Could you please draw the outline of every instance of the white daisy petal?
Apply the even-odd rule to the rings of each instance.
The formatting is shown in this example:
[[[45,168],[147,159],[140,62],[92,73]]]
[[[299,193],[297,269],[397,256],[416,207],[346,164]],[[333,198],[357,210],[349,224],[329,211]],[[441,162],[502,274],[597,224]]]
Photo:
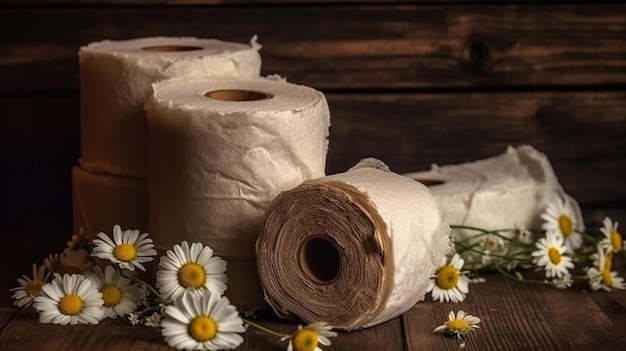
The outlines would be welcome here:
[[[461,270],[464,264],[464,260],[459,255],[455,253],[448,264],[448,260],[444,257],[441,264],[436,273],[432,277],[427,291],[431,292],[433,299],[442,302],[446,302],[451,301],[455,303],[462,302],[465,298],[465,294],[469,293],[469,280]]]
[[[564,255],[567,251],[565,248],[563,239],[559,234],[553,231],[547,232],[545,237],[539,239],[535,244],[537,250],[532,253],[534,263],[539,267],[544,267],[546,278],[561,278],[569,274],[568,269],[574,268],[574,267],[571,257]]]
[[[115,318],[119,316],[123,316],[135,311],[141,300],[143,293],[138,284],[131,284],[130,279],[123,277],[119,269],[111,265],[107,265],[104,270],[97,266],[91,271],[85,273],[85,276],[95,285],[96,289],[102,293],[102,298],[104,302],[103,310],[106,317]]]
[[[116,244],[122,243],[123,242],[122,231],[120,226],[118,225],[114,225],[113,232],[113,238]]]
[[[227,298],[213,295],[206,291],[202,293],[195,293],[184,291],[174,304],[166,307],[164,318],[162,322],[162,333],[166,341],[171,347],[193,349],[232,349],[237,347],[243,342],[243,338],[238,333],[244,331],[243,322],[238,313],[232,314],[219,313],[219,319],[215,311],[232,310],[236,311]],[[228,328],[221,328],[224,324]],[[239,330],[235,333],[231,330]],[[241,328],[236,328],[237,324]]]
[[[613,255],[613,252],[609,249],[604,248],[600,243],[597,247],[597,251],[595,255],[594,266],[585,268],[591,289],[595,291],[602,289],[609,292],[613,289],[626,290],[626,285],[622,277],[619,277],[617,272],[611,271]]]
[[[282,339],[283,340],[289,340],[287,350],[299,350],[310,349],[311,345],[315,345],[314,351],[323,350],[316,345],[320,344],[327,346],[331,346],[331,341],[327,338],[337,336],[337,333],[332,331],[330,326],[324,322],[315,322],[317,323],[312,323],[304,327],[300,325],[295,333]]]
[[[226,289],[227,277],[225,273],[226,263],[221,258],[214,256],[206,256],[213,251],[199,243],[192,243],[191,246],[185,240],[178,245],[175,245],[172,250],[168,250],[161,258],[156,276],[156,287],[166,300],[174,300],[181,296],[185,290],[191,289],[198,292],[208,291],[219,296],[223,294]]]
[[[50,278],[50,272],[46,272],[46,268],[44,264],[38,268],[36,264],[32,264],[32,278],[25,275],[17,279],[19,286],[9,290],[13,293],[12,298],[15,300],[13,304],[19,308],[31,306],[35,297],[39,295],[41,290],[44,285]]]
[[[579,223],[572,203],[563,199],[559,199],[550,203],[549,203],[547,208],[541,216],[545,221],[542,226],[545,231],[555,233],[564,240],[564,244],[568,253],[571,253],[582,246],[582,236],[580,232],[584,230],[584,226],[583,223]]]
[[[437,327],[432,331],[435,333],[443,333],[447,336],[460,339],[466,335],[473,330],[480,327],[477,324],[481,322],[480,318],[470,315],[460,309],[456,314],[452,310],[448,316],[448,321],[442,325]]]
[[[33,304],[35,308],[40,314],[40,322],[44,323],[67,324],[75,325],[80,323],[97,324],[103,317],[103,313],[102,308],[103,304],[102,295],[96,290],[94,285],[82,275],[76,274],[71,275],[67,274],[63,275],[55,274],[54,279],[42,287],[40,296],[36,297]]]
[[[113,241],[106,234],[101,232],[96,236],[100,239],[93,239],[94,247],[92,254],[96,257],[108,260],[119,265],[120,268],[133,271],[137,268],[145,272],[144,263],[152,261],[156,253],[152,241],[148,236],[146,232],[140,236],[138,230],[127,230],[123,232],[118,224],[113,227]]]

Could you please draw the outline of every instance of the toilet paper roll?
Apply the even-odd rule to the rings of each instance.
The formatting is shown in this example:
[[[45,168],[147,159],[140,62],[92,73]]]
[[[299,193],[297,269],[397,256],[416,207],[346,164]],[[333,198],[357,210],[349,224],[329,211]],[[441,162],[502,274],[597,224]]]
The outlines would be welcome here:
[[[100,232],[111,233],[114,225],[118,224],[124,229],[138,229],[142,232],[147,231],[147,188],[145,180],[133,178],[98,175],[91,173],[76,165],[72,170],[73,221],[74,232],[78,233],[82,228],[86,234],[93,237]]]
[[[501,155],[481,160],[454,165],[433,166],[431,170],[405,174],[406,176],[430,185],[429,189],[437,201],[448,222],[452,225],[463,225],[477,227],[488,230],[509,229],[518,226],[540,229],[542,222],[541,215],[549,203],[562,199],[570,203],[576,211],[577,223],[583,223],[580,207],[575,200],[565,193],[558,180],[547,157],[527,144],[516,148],[510,147]],[[460,240],[470,238],[478,232],[454,229],[453,235]],[[512,232],[502,234],[512,236]]]
[[[238,272],[233,272],[231,261],[250,261],[248,268],[256,278],[254,245],[263,222],[264,213],[272,199],[281,191],[293,188],[305,180],[323,176],[328,145],[329,111],[325,96],[314,89],[289,83],[258,78],[247,80],[201,80],[171,79],[155,84],[153,94],[146,104],[149,135],[149,229],[157,247],[167,248],[183,240],[198,241],[210,246],[216,254],[228,262],[229,287],[226,293],[230,298],[234,291],[247,289],[236,284]],[[257,302],[262,302],[261,290],[248,289]],[[238,301],[231,299],[235,304],[246,304],[245,298]]]
[[[424,297],[430,280],[449,248],[449,228],[440,215],[436,202],[425,186],[406,177],[381,169],[358,166],[346,172],[308,181],[293,189],[282,193],[274,200],[268,210],[264,229],[256,244],[259,274],[267,300],[278,315],[287,318],[296,316],[307,322],[325,321],[336,328],[350,330],[371,326],[391,319],[405,312]]]
[[[80,75],[81,156],[80,161],[83,168],[93,173],[140,177],[146,177],[146,124],[143,105],[151,90],[151,84],[160,80],[173,77],[256,77],[260,74],[261,59],[258,52],[260,45],[253,39],[250,45],[216,40],[187,37],[150,37],[119,41],[108,40],[92,43],[79,50]]]

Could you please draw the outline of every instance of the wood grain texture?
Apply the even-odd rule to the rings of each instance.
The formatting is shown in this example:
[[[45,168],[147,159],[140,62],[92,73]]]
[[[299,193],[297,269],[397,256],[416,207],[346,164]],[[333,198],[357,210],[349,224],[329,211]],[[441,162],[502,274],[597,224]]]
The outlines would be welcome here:
[[[459,309],[481,318],[480,328],[466,340],[467,348],[471,350],[509,350],[513,349],[522,350],[567,350],[559,345],[559,341],[555,338],[553,329],[546,320],[545,314],[549,312],[548,306],[541,301],[541,295],[535,287],[519,286],[509,281],[499,281],[498,284],[489,284],[471,285],[471,290],[465,301],[459,304],[445,303],[428,303],[420,304],[405,314],[404,320],[408,330],[416,330],[417,332],[407,334],[409,349],[417,350],[422,349],[459,350],[459,342],[455,340],[449,340],[440,335],[432,333],[433,329],[447,320],[447,313],[452,310],[456,313]],[[441,322],[433,324],[431,320],[433,316],[440,316]],[[441,344],[447,346],[442,349]]]
[[[0,9],[0,22],[4,26],[0,56],[0,92],[65,91],[77,89],[77,52],[80,47],[94,41],[159,35],[212,37],[245,43],[256,33],[262,44],[263,70],[265,74],[280,74],[297,83],[310,85],[320,89],[370,89],[403,88],[438,89],[472,87],[492,88],[556,85],[624,85],[626,77],[626,4],[588,5],[463,5],[453,6],[419,5],[378,6],[370,5],[307,5],[298,6],[276,5],[271,6],[165,7],[29,7]]]
[[[460,309],[481,318],[480,328],[465,341],[467,350],[618,350],[626,339],[626,335],[620,332],[626,316],[626,294],[622,291],[614,291],[610,293],[590,291],[585,285],[580,284],[566,290],[517,282],[498,276],[486,275],[487,282],[483,284],[471,284],[466,300],[459,304],[445,303],[420,303],[404,315],[405,328],[412,332],[406,334],[408,350],[459,350],[460,342],[432,334],[432,330],[447,319],[443,317],[441,323],[432,323],[433,316],[444,316],[451,310],[456,311]],[[624,262],[621,258],[615,268],[621,272],[626,268]]]

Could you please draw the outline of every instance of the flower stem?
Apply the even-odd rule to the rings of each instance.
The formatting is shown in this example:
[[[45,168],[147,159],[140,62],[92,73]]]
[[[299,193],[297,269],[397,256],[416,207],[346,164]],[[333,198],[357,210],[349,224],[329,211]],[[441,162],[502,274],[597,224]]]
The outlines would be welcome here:
[[[287,337],[290,335],[280,333],[272,330],[268,328],[244,318],[242,318],[243,322],[248,325],[254,328],[267,333],[271,335],[283,338],[283,337]]]
[[[554,285],[553,283],[546,281],[535,280],[529,279],[522,279],[517,276],[516,276],[505,271],[500,267],[496,265],[495,267],[501,274],[510,279],[522,282],[529,283],[545,285]]]
[[[126,278],[131,280],[132,281],[139,283],[146,287],[152,293],[164,304],[170,304],[170,301],[166,301],[155,288],[154,288],[148,283],[141,279],[134,276],[127,276],[123,273],[126,271],[122,269],[121,271],[121,275]]]
[[[471,251],[482,255],[486,254],[483,251],[475,249],[474,247],[465,245],[460,243],[461,242],[455,242],[455,245],[457,245],[461,247],[461,248],[465,250],[463,252],[467,251]],[[489,256],[505,260],[509,260],[512,258],[510,257],[505,255],[501,255],[489,253]],[[515,260],[519,261],[524,262],[529,260],[517,259]],[[516,255],[520,255],[523,253],[518,253],[520,254],[516,254]]]
[[[578,231],[582,236],[582,237],[594,245],[596,245],[599,241],[596,237],[586,232],[582,232]]]

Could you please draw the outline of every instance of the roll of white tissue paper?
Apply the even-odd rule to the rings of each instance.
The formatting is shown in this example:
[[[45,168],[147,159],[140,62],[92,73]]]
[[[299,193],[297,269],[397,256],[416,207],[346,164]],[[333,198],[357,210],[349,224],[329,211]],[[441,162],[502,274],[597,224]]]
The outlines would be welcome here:
[[[160,80],[173,77],[226,77],[243,78],[256,77],[260,74],[261,60],[258,50],[260,46],[254,37],[250,44],[245,44],[189,37],[149,37],[136,39],[116,41],[107,40],[93,43],[81,48],[79,52],[80,76],[81,166],[92,173],[139,177],[146,177],[146,123],[143,105],[152,90],[151,84]]]
[[[295,188],[282,193],[271,203],[263,231],[257,242],[257,258],[260,278],[268,301],[279,316],[285,317],[296,316],[307,322],[325,321],[336,328],[350,330],[372,326],[391,319],[405,312],[425,297],[430,279],[449,250],[449,227],[444,221],[433,197],[424,185],[380,167],[371,167],[371,159],[343,173],[307,181]]]
[[[551,202],[562,201],[572,206],[575,212],[576,222],[582,225],[583,219],[578,203],[565,192],[559,182],[547,157],[532,147],[527,145],[516,147],[509,147],[503,154],[482,160],[453,165],[433,166],[431,170],[404,174],[408,177],[430,185],[429,188],[450,225],[475,227],[486,230],[499,230],[520,228],[531,229],[541,229],[543,221],[540,216]],[[453,229],[453,237],[457,240],[470,239],[470,243],[479,232],[467,229]],[[507,231],[504,235],[512,237],[516,231]]]
[[[311,88],[285,82],[258,78],[245,80],[205,80],[171,79],[155,84],[153,94],[146,104],[149,148],[149,229],[158,249],[166,249],[183,240],[203,242],[229,263],[228,275],[229,279],[227,294],[235,304],[254,304],[263,301],[260,289],[248,288],[252,282],[248,277],[256,274],[254,246],[264,219],[264,213],[272,199],[281,191],[293,188],[308,179],[324,176],[330,119],[328,106],[324,94]],[[247,268],[249,272],[235,272],[230,267]],[[234,300],[235,294],[243,292],[248,295]]]

